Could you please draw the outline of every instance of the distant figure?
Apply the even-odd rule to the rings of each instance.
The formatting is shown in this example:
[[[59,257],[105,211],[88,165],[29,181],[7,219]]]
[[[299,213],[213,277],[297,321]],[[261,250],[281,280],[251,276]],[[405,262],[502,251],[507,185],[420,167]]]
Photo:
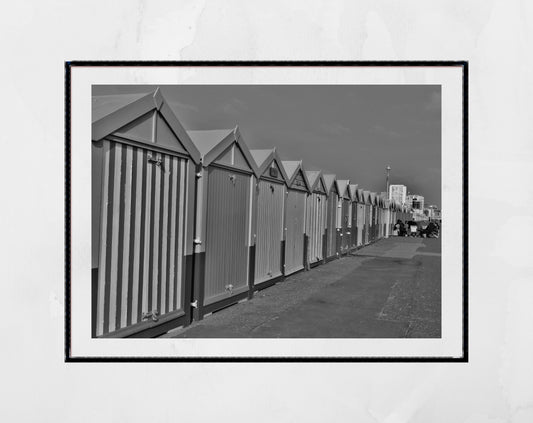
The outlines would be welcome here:
[[[409,221],[407,225],[409,229],[409,235],[413,237],[416,237],[418,233],[418,225],[413,221]]]
[[[394,226],[393,232],[393,236],[399,236],[400,234],[400,230],[402,223],[400,219],[398,219],[396,224]]]
[[[439,232],[437,224],[433,222],[430,222],[423,232],[426,237],[429,238],[438,238],[439,236]]]
[[[407,232],[406,227],[402,221],[400,220],[399,219],[400,227],[400,236],[403,237],[407,236]]]

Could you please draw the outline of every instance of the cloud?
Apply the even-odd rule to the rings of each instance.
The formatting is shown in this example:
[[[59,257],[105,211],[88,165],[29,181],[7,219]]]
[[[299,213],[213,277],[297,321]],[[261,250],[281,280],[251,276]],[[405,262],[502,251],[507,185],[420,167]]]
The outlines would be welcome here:
[[[385,135],[392,138],[401,138],[402,134],[399,132],[386,128],[381,125],[374,125],[371,130],[373,132],[381,135]]]
[[[340,136],[347,135],[352,133],[351,129],[348,128],[338,123],[326,123],[321,125],[321,129],[327,133],[328,133]]]
[[[227,114],[234,115],[239,115],[246,111],[246,103],[243,101],[237,98],[231,98],[228,102],[218,108],[221,111]]]

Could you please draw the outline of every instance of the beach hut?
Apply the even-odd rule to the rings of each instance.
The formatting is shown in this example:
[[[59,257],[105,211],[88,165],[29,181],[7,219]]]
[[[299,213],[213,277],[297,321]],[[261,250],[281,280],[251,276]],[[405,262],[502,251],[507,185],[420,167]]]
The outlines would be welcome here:
[[[358,184],[350,184],[348,188],[349,190],[351,201],[350,207],[351,209],[351,217],[350,221],[351,223],[351,227],[350,231],[351,233],[350,246],[350,250],[356,249],[357,245],[357,238],[358,234],[357,221],[357,190]]]
[[[338,241],[340,253],[342,255],[348,254],[351,240],[350,232],[351,226],[351,197],[349,191],[349,180],[336,180],[337,188],[339,193],[338,216],[337,224],[338,232]]]
[[[323,175],[326,187],[327,196],[327,214],[326,237],[327,241],[325,259],[327,261],[337,258],[339,254],[337,243],[337,215],[339,198],[335,174],[325,174]]]
[[[366,233],[365,230],[365,201],[363,191],[362,189],[357,189],[356,192],[356,226],[357,230],[356,243],[357,247],[364,245],[364,237]]]
[[[233,129],[188,131],[190,137],[200,153],[202,162],[197,177],[196,229],[195,236],[195,268],[193,298],[194,318],[200,319],[207,314],[246,298],[251,292],[250,287],[254,273],[254,261],[251,256],[253,217],[252,209],[254,189],[254,177],[257,177],[257,166],[237,127]]]
[[[282,161],[283,166],[289,180],[285,204],[285,253],[284,274],[289,275],[304,268],[306,261],[305,229],[306,199],[307,195],[310,191],[310,186],[301,161]]]
[[[365,210],[365,222],[364,231],[365,231],[363,244],[366,245],[371,242],[372,219],[372,215],[371,196],[370,192],[365,190],[364,192]]]
[[[153,336],[167,331],[172,328],[190,323],[190,298],[192,279],[195,179],[195,167],[200,161],[200,155],[159,89],[149,93],[139,94],[93,96],[92,101],[92,291],[92,337],[110,337]]]
[[[326,242],[327,206],[326,184],[321,171],[305,171],[306,175],[310,185],[310,193],[307,199],[306,234],[307,238],[307,262],[309,267],[313,267],[323,262]]]
[[[370,225],[371,225],[370,232],[370,242],[374,242],[377,238],[377,216],[378,212],[377,207],[377,195],[375,192],[371,192],[370,195],[371,214]]]
[[[284,234],[284,212],[286,192],[286,185],[289,181],[281,160],[275,149],[249,150],[255,161],[258,169],[258,179],[256,185],[254,206],[256,219],[254,219],[255,237],[254,253],[255,257],[255,269],[253,281],[254,288],[259,288],[269,286],[279,280],[283,275],[283,266],[284,256],[283,252]]]

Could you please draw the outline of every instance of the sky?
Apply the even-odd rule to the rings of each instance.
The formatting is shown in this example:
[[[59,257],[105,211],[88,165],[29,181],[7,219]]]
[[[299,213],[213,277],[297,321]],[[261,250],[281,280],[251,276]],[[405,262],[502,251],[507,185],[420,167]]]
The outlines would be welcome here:
[[[264,85],[166,85],[160,89],[186,130],[239,128],[244,140],[250,149],[263,149],[275,147],[283,160],[303,160],[304,169],[336,174],[338,179],[348,179],[361,188],[379,193],[386,190],[385,167],[391,166],[390,183],[406,185],[409,193],[425,196],[425,205],[441,205],[441,87],[437,85],[290,85],[284,86]],[[138,85],[93,86],[93,95],[148,92],[156,86]]]

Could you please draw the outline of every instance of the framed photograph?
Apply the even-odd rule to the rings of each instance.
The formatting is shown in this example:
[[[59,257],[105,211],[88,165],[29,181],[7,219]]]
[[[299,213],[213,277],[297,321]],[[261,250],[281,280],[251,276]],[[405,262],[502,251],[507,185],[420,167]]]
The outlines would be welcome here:
[[[65,271],[65,361],[468,361],[468,149],[468,62],[80,62],[65,63]]]

